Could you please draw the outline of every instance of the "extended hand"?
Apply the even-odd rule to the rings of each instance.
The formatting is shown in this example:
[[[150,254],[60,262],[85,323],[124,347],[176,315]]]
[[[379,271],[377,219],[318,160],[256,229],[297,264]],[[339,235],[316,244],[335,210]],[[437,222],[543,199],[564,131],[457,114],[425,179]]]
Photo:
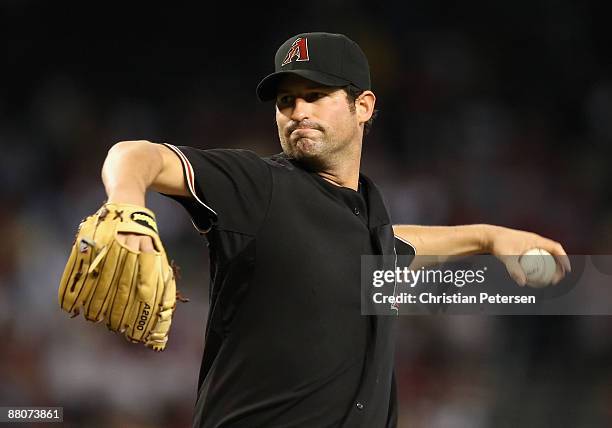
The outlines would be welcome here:
[[[571,267],[569,259],[564,249],[560,243],[533,233],[506,228],[505,227],[493,226],[487,235],[487,241],[486,245],[488,252],[494,255],[504,263],[511,277],[521,286],[526,285],[526,279],[525,274],[519,263],[519,257],[527,251],[534,248],[540,248],[546,250],[554,256],[556,263],[556,270],[553,279],[553,284],[557,284],[565,275],[567,272],[571,272]]]

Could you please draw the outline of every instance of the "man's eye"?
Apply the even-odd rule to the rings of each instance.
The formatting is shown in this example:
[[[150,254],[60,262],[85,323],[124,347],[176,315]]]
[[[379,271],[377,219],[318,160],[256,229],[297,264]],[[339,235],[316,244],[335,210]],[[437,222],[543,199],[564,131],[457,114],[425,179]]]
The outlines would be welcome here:
[[[290,96],[281,96],[277,98],[277,105],[281,106],[285,106],[288,105],[293,102],[292,97]]]
[[[325,96],[326,94],[319,92],[313,92],[309,94],[305,97],[305,99],[306,101],[311,102],[315,101]]]

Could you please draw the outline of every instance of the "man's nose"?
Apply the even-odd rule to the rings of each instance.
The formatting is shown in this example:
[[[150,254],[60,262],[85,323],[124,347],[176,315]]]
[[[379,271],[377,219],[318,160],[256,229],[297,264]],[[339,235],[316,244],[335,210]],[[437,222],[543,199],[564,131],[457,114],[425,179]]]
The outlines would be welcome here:
[[[292,112],[291,119],[299,122],[305,119],[310,117],[310,104],[302,98],[296,96]]]

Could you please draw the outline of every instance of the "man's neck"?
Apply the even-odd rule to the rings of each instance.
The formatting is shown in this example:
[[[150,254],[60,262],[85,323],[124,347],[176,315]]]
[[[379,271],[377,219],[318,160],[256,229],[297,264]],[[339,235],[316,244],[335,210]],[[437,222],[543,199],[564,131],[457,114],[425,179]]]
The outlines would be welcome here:
[[[356,153],[352,158],[346,158],[323,170],[317,171],[317,174],[330,183],[340,187],[346,187],[358,191],[360,163],[360,153]]]
[[[356,176],[349,179],[343,179],[337,176],[335,176],[327,172],[318,172],[317,174],[330,183],[340,187],[344,187],[352,189],[356,191],[358,190],[358,172]]]

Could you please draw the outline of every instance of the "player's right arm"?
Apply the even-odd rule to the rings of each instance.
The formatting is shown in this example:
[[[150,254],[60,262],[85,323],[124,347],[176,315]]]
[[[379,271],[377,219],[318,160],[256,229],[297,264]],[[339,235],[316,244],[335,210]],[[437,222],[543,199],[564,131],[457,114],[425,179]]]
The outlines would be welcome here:
[[[165,194],[189,196],[183,174],[183,170],[179,159],[170,149],[163,145],[141,140],[139,141],[123,141],[114,145],[109,151],[102,168],[102,179],[110,203],[126,203],[145,207],[145,195],[148,188]],[[151,237],[131,234],[126,234],[118,239],[132,249],[148,252],[153,250]]]
[[[149,188],[158,192],[173,195],[190,196],[184,180],[183,171],[179,158],[166,146],[143,140],[137,141],[123,141],[114,145],[109,151],[102,169],[102,178],[108,198],[108,202],[119,203],[127,203],[144,206],[146,192]]]

